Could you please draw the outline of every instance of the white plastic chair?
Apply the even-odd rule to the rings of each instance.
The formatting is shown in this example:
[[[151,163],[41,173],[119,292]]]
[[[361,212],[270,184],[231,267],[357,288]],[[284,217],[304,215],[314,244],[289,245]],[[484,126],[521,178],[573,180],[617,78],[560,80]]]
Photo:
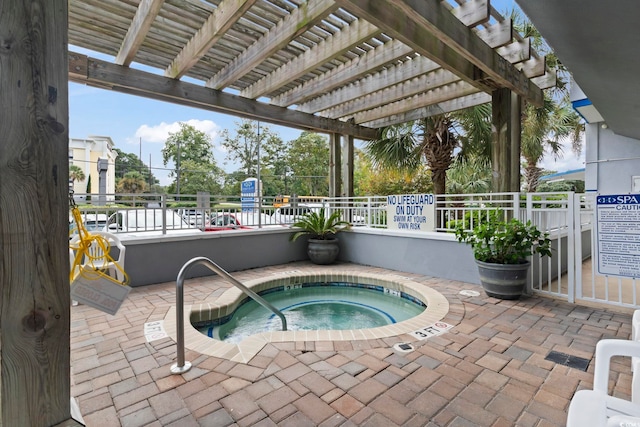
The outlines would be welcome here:
[[[640,427],[640,404],[636,403],[640,398],[640,393],[636,392],[638,380],[634,378],[632,388],[632,401],[610,396],[608,391],[610,360],[614,356],[627,356],[637,360],[640,355],[640,342],[626,340],[606,339],[600,341],[596,346],[594,380],[593,390],[581,390],[576,393],[571,401],[568,412],[567,427],[604,426],[610,427],[617,426]],[[634,377],[640,374],[640,367],[634,370]]]
[[[95,243],[91,244],[88,249],[89,254],[95,259],[91,264],[94,268],[105,271],[111,276],[120,282],[124,282],[125,278],[124,273],[126,248],[115,234],[101,231],[91,231],[91,235],[99,235],[105,238],[109,244],[110,249],[110,255],[114,258],[112,262],[106,261],[101,246]],[[75,235],[70,242],[70,260],[71,268],[74,268],[75,251],[71,247],[78,246],[79,236]],[[117,258],[114,253],[113,248],[117,248]],[[88,263],[86,259],[83,259],[83,265]]]

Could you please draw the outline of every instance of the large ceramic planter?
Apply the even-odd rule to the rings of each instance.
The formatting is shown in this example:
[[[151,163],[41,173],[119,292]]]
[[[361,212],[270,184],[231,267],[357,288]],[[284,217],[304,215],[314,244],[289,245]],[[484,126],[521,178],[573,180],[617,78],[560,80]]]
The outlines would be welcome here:
[[[487,263],[479,260],[475,260],[478,266],[481,283],[487,295],[496,298],[510,300],[517,299],[523,294],[527,281],[527,275],[530,264],[529,260],[519,264],[503,264]]]
[[[334,263],[339,253],[338,238],[323,240],[310,238],[308,241],[308,245],[307,252],[311,261],[316,264],[324,265]]]

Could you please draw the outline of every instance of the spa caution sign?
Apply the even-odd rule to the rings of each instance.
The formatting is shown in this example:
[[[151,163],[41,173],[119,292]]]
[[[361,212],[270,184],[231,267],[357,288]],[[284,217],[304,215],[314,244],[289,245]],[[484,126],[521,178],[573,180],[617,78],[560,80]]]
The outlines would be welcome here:
[[[624,194],[622,195],[598,195],[596,199],[597,205],[597,244],[598,274],[605,275],[639,278],[640,274],[640,194]]]
[[[393,230],[421,231],[424,232],[434,230],[435,206],[433,194],[407,194],[403,195],[393,195],[387,196],[387,228]]]

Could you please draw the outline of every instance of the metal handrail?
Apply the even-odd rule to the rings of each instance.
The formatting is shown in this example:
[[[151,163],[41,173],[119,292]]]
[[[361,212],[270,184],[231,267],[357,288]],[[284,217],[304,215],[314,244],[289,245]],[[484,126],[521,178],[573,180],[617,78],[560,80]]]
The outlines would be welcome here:
[[[186,273],[192,266],[200,264],[205,266],[224,278],[258,303],[278,316],[282,323],[282,330],[287,331],[287,325],[285,316],[276,308],[257,294],[248,288],[232,276],[225,270],[208,258],[204,257],[195,257],[183,265],[177,277],[176,286],[176,312],[177,334],[177,363],[171,366],[171,374],[181,374],[188,371],[191,367],[191,362],[185,361],[184,350],[184,288],[183,286]]]

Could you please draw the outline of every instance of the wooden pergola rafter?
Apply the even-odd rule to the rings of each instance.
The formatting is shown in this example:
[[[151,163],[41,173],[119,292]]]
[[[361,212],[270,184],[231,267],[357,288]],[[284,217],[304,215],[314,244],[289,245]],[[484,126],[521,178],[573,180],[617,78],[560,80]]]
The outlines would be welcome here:
[[[542,90],[555,85],[556,74],[547,68],[545,59],[532,50],[530,41],[514,31],[512,22],[499,14],[487,0],[207,0],[140,0],[136,7],[126,0],[69,0],[69,44],[114,57],[113,61],[70,54],[70,77],[73,81],[301,129],[366,139],[374,139],[383,127],[490,102],[500,89],[536,105],[542,104]],[[512,136],[503,129],[495,135],[502,134],[507,140],[494,145],[497,154]],[[502,120],[510,120],[510,113],[495,115]],[[495,182],[502,192],[506,181]],[[342,187],[339,177],[334,177],[338,190]],[[352,164],[351,160],[343,158],[342,164]],[[497,174],[512,175],[507,169]],[[332,195],[349,195],[347,190]],[[501,129],[504,123],[495,123],[496,129]]]
[[[129,2],[118,0],[70,0],[69,5],[69,44],[116,57],[113,64],[128,68],[134,63],[160,70],[163,77],[200,82],[203,87],[242,97],[255,102],[254,112],[272,105],[329,119],[328,123],[339,121],[374,129],[400,122],[420,111],[448,111],[488,101],[486,97],[473,95],[505,87],[536,105],[542,102],[541,90],[555,83],[555,76],[531,49],[529,41],[515,32],[510,20],[503,17],[485,0],[462,1],[414,0],[314,0],[307,1],[245,0],[202,1],[141,0],[136,8]],[[85,82],[99,86],[98,76],[91,76]],[[74,72],[72,79],[80,83],[83,77]],[[290,126],[305,128],[296,120],[291,120]],[[326,132],[336,132],[336,126],[327,126]],[[119,88],[105,80],[104,86]],[[278,124],[287,118],[278,114]],[[437,108],[446,102],[449,108]]]

